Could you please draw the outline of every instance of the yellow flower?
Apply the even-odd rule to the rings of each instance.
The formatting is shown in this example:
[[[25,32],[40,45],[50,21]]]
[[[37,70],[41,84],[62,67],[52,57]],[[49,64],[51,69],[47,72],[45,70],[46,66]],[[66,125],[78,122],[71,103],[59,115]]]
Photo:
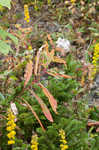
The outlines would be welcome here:
[[[15,127],[13,126],[9,126],[5,129],[8,131],[12,131]]]
[[[67,142],[65,139],[61,139],[60,142],[62,142],[64,144],[68,143]]]
[[[15,137],[14,137],[16,133],[15,131],[12,131],[6,135],[9,137],[7,138],[12,139],[10,138],[15,139]]]
[[[61,150],[65,150],[68,149],[68,145],[60,144],[60,146]]]
[[[51,5],[51,0],[47,0],[48,5]]]
[[[90,137],[93,138],[99,135],[95,134],[92,134],[91,132]]]
[[[71,0],[71,2],[73,5],[76,1],[77,0]]]
[[[94,52],[93,59],[92,64],[93,62],[93,66],[92,79],[94,77],[97,71],[98,64],[99,56],[99,43],[97,43],[94,48]]]
[[[23,19],[27,21],[25,22],[30,22],[30,17],[28,7],[28,5],[24,5],[24,12],[25,18]]]
[[[37,135],[33,135],[31,141],[31,150],[38,150],[38,141],[37,143],[38,139]]]
[[[10,108],[8,111],[8,115],[7,120],[8,120],[6,129],[9,133],[8,132],[7,136],[9,140],[8,141],[8,145],[14,144],[15,142],[15,133],[16,135],[15,129],[16,125],[14,121],[15,121],[15,117],[12,111],[11,110]]]
[[[99,54],[99,44],[98,42],[95,46],[95,51],[98,51]]]
[[[32,46],[30,45],[28,48],[28,50],[32,50]]]
[[[9,121],[8,120],[7,126],[11,125],[11,126],[15,128],[16,126],[16,125],[13,120]]]
[[[60,146],[61,150],[65,150],[68,149],[67,140],[66,142],[65,136],[66,138],[64,130],[62,129],[60,130],[59,131],[59,136],[61,137],[60,142],[61,142]]]
[[[69,1],[66,0],[65,3],[67,6],[69,3]]]
[[[14,120],[15,118],[15,117],[12,112],[11,113],[8,109],[8,116],[7,120]]]
[[[2,13],[3,8],[2,4],[1,6],[0,4],[0,10]]]
[[[15,144],[15,141],[13,140],[9,140],[8,142],[8,146],[9,145]]]

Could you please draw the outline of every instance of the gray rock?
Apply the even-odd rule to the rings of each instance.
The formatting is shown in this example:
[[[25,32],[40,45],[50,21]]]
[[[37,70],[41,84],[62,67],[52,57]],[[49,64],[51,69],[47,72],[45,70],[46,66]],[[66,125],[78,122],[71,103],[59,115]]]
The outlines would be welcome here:
[[[94,80],[94,82],[91,88],[89,96],[89,104],[95,105],[99,105],[99,74],[96,74],[96,76]]]
[[[96,81],[97,86],[99,86],[99,74],[97,74],[95,78],[95,83]]]

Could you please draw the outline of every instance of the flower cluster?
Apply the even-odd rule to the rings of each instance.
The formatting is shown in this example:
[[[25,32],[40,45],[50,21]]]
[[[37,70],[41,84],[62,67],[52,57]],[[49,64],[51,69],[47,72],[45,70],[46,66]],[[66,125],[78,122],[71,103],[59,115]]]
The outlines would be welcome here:
[[[28,50],[32,50],[32,46],[30,44],[28,47]]]
[[[98,42],[95,46],[94,50],[93,61],[92,62],[94,67],[93,70],[93,77],[96,73],[97,69],[97,65],[99,58],[99,44]]]
[[[60,131],[59,129],[59,134],[61,138],[60,141],[62,144],[60,144],[60,146],[61,150],[67,150],[68,148],[67,142],[65,138],[65,133],[63,129],[61,129]]]
[[[69,0],[71,1],[65,0],[65,4],[68,5],[72,5],[70,4],[74,5],[76,1],[77,0]]]
[[[8,111],[8,115],[7,120],[8,120],[7,124],[7,128],[6,129],[9,133],[8,132],[7,136],[9,140],[8,141],[8,145],[15,144],[15,133],[16,135],[15,129],[16,125],[14,119],[15,121],[15,117],[12,111],[11,110],[10,108]]]
[[[31,141],[31,150],[38,150],[38,141],[37,143],[38,139],[37,135],[33,135]]]
[[[25,22],[29,22],[30,21],[30,17],[28,7],[29,6],[25,4],[24,7],[24,12],[25,18],[23,19],[27,21]]]
[[[73,5],[76,1],[77,0],[71,0],[71,2]]]

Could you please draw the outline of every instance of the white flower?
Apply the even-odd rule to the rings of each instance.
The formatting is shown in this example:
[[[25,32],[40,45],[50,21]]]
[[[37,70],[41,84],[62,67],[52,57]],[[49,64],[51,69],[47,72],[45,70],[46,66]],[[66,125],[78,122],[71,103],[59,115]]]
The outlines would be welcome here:
[[[15,116],[18,114],[18,111],[15,103],[11,102],[10,106],[11,104],[11,109]]]
[[[65,39],[63,39],[59,37],[57,41],[56,40],[57,47],[62,48],[66,51],[64,52],[69,52],[70,50],[70,44],[69,40]]]

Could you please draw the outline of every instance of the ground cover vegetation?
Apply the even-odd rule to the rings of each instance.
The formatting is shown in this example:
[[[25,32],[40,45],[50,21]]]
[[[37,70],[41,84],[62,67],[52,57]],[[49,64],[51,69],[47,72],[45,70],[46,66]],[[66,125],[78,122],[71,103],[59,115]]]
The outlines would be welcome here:
[[[99,14],[99,0],[22,0],[0,0],[0,150],[75,150],[99,150]]]

